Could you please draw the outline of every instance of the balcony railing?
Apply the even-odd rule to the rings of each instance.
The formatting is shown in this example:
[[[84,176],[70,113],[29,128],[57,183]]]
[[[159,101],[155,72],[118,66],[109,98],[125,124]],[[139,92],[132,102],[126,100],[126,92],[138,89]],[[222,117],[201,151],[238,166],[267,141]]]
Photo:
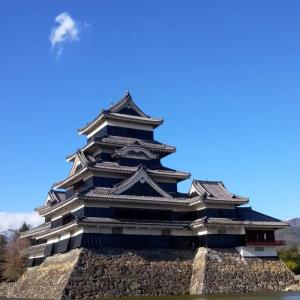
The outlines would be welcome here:
[[[269,245],[278,246],[282,246],[286,244],[286,241],[284,240],[252,240],[254,241],[248,240],[247,243],[247,245]]]

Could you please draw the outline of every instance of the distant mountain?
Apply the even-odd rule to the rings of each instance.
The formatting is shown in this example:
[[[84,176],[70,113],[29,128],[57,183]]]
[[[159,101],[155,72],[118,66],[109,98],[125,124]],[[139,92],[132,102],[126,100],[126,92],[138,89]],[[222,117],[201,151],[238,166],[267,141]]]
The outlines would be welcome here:
[[[16,231],[12,229],[8,229],[8,230],[0,232],[0,235],[6,236],[4,237],[8,240],[9,240],[14,236],[15,232]]]
[[[292,246],[296,246],[300,248],[300,218],[295,218],[288,221],[287,222],[291,225],[289,226],[291,227],[280,230],[277,230],[276,233],[276,238],[280,240],[286,240],[287,246],[286,244],[287,247]]]
[[[291,227],[300,227],[300,218],[294,218],[288,221],[288,223],[289,223]]]

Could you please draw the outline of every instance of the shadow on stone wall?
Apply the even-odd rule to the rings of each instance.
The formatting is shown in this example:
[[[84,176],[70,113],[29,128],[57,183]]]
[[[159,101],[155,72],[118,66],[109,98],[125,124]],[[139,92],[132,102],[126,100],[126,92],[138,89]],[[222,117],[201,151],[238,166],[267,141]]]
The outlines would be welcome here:
[[[104,297],[166,295],[199,294],[249,292],[255,292],[265,290],[283,290],[288,286],[295,283],[295,276],[280,260],[267,258],[243,258],[233,249],[212,249],[200,248],[196,251],[165,249],[142,250],[108,249],[99,250],[93,249],[76,249],[64,254],[60,254],[49,257],[38,267],[30,268],[25,272],[18,282],[8,285],[0,285],[0,297],[42,299],[66,299]]]

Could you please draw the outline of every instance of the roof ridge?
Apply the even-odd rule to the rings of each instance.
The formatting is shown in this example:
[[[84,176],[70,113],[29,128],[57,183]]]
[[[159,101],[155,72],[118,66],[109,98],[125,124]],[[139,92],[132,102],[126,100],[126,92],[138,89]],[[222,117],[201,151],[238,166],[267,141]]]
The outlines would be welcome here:
[[[124,96],[116,103],[111,106],[107,111],[115,113],[116,113],[123,107],[121,106],[125,105],[127,101],[130,105],[130,107],[140,115],[147,118],[150,118],[150,116],[149,116],[142,111],[135,103],[133,100],[131,95],[128,89],[127,89]]]

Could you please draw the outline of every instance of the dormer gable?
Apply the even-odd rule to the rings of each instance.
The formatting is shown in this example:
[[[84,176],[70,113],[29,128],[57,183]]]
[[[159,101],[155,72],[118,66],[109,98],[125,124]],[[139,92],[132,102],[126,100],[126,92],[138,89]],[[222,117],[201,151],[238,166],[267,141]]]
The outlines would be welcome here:
[[[53,205],[60,202],[65,200],[66,196],[65,192],[63,191],[62,191],[51,189],[47,195],[44,206],[51,205]]]
[[[158,156],[154,154],[140,145],[139,143],[135,143],[134,145],[129,145],[115,151],[115,153],[111,156],[116,157],[123,157],[135,159],[146,160],[153,160],[158,158]]]
[[[248,203],[249,199],[245,197],[242,197],[232,193],[228,190],[226,188],[222,181],[217,181],[197,180],[193,180],[189,193],[190,196],[198,196],[204,201],[213,202],[217,203],[224,202],[240,204],[243,204]]]
[[[89,158],[81,151],[77,151],[75,155],[75,157],[72,168],[71,169],[68,177],[70,177],[74,175],[76,173],[82,169],[86,166],[91,162]]]
[[[138,171],[130,177],[114,187],[112,194],[120,195],[121,194],[126,194],[139,195],[139,191],[142,189],[144,197],[145,195],[145,191],[147,191],[148,195],[151,196],[157,196],[161,197],[170,198],[171,196],[166,192],[157,184],[154,182],[144,167],[140,167]]]

